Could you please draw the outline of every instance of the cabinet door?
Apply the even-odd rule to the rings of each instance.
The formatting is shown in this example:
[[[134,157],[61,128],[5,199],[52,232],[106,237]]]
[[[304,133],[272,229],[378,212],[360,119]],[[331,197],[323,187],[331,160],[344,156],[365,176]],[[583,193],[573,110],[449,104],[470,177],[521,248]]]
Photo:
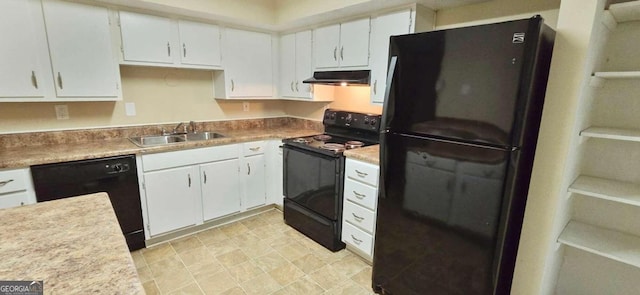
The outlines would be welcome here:
[[[198,221],[196,211],[196,202],[200,197],[200,190],[199,167],[189,166],[144,173],[144,177],[146,194],[149,231],[151,236],[161,234],[173,230],[196,224]]]
[[[44,89],[45,83],[50,83],[51,75],[48,67],[49,61],[40,2],[32,0],[0,0],[0,36],[4,39],[0,43],[0,98],[7,97],[24,97],[43,98],[45,94]]]
[[[312,38],[311,31],[303,31],[295,34],[295,80],[294,87],[296,92],[296,96],[303,98],[312,98],[311,84],[303,84],[304,80],[313,76],[312,59]]]
[[[273,97],[273,84],[271,35],[262,33],[231,29],[226,29],[224,44],[225,50],[225,62],[224,66],[228,82],[226,86],[230,97]]]
[[[349,22],[340,24],[340,46],[339,51],[340,67],[344,67],[367,66],[369,58],[369,46],[370,24],[369,18]]]
[[[411,11],[407,10],[391,14],[380,16],[372,21],[372,25],[371,44],[370,48],[371,54],[371,101],[374,103],[383,103],[386,86],[386,78],[388,66],[388,60],[389,38],[394,35],[406,34],[410,33],[411,17]]]
[[[265,168],[265,162],[264,155],[260,154],[244,158],[244,166],[243,168],[244,172],[245,204],[245,209],[247,209],[266,204]]]
[[[315,61],[315,68],[327,68],[338,67],[340,35],[340,25],[338,24],[319,28],[314,30],[313,35],[313,54]]]
[[[181,63],[185,64],[207,66],[220,66],[221,63],[220,58],[220,31],[218,26],[208,24],[179,20],[179,28]]]
[[[133,61],[171,64],[175,61],[173,55],[178,54],[175,50],[175,30],[171,20],[165,18],[122,11],[120,11],[121,39],[122,39],[123,59],[126,61]]]
[[[204,221],[234,213],[240,211],[241,207],[240,199],[241,195],[241,184],[239,170],[239,159],[232,159],[221,161],[200,165],[202,192],[203,213]]]
[[[280,39],[280,73],[279,90],[282,97],[296,97],[295,85],[296,79],[296,34],[289,34],[287,35],[283,35]]]
[[[117,70],[117,63],[113,53],[110,33],[108,12],[106,8],[62,1],[49,1],[43,1],[43,8],[57,95],[59,97],[119,97],[119,74]]]

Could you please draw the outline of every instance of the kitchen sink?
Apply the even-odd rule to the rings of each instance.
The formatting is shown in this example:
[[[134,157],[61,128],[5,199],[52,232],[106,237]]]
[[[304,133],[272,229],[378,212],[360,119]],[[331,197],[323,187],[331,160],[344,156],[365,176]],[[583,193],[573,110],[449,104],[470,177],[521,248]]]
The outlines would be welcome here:
[[[220,133],[212,132],[198,132],[196,133],[177,134],[169,135],[155,135],[145,136],[131,137],[128,139],[135,144],[140,147],[146,147],[153,146],[164,145],[183,142],[195,141],[199,141],[226,137]]]
[[[212,139],[226,137],[223,135],[218,133],[212,132],[198,132],[196,133],[187,133],[186,136],[186,140],[188,141],[207,140]]]

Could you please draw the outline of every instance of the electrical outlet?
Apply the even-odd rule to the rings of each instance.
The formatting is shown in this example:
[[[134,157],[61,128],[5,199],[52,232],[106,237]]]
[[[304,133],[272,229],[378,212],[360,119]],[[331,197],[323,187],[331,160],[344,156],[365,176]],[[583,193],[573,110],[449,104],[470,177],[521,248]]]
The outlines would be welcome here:
[[[243,110],[244,112],[248,112],[250,109],[250,103],[248,102],[243,102]]]
[[[68,106],[66,105],[55,105],[56,118],[59,120],[65,120],[69,119],[69,115]]]

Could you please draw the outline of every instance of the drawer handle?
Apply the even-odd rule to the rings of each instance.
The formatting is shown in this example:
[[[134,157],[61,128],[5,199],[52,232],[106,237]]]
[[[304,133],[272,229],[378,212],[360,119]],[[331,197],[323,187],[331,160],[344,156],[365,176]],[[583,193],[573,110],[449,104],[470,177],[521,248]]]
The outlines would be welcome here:
[[[363,241],[359,239],[358,239],[352,235],[351,236],[351,237],[355,244],[356,243],[358,245],[360,245]]]
[[[364,218],[365,217],[361,217],[357,215],[354,213],[352,213],[352,215],[356,221],[361,222]]]
[[[254,151],[258,151],[262,148],[260,147],[253,147],[248,149],[251,149],[249,150],[256,152]]]
[[[353,191],[355,197],[361,200],[365,198],[363,197],[367,197],[366,196],[365,194],[361,194],[355,191]]]
[[[11,179],[4,181],[0,182],[0,187],[2,187],[8,184],[10,184],[8,183],[15,181],[12,179]]]
[[[367,176],[368,174],[369,173],[362,172],[356,169],[355,171],[359,177],[363,178]]]

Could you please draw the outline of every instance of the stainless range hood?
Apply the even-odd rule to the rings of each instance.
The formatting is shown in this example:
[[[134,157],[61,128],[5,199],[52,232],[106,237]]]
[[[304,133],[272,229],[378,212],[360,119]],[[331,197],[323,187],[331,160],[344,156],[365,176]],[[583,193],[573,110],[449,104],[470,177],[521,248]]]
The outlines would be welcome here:
[[[303,81],[303,83],[315,84],[334,85],[339,85],[343,86],[350,85],[369,85],[370,81],[370,70],[360,70],[358,71],[320,71],[314,72],[313,77],[310,78]]]

